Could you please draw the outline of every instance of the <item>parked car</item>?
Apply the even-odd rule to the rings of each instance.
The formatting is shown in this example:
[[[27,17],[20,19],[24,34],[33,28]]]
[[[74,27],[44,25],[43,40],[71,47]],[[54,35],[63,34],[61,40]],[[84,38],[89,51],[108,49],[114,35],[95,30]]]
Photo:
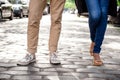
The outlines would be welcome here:
[[[28,12],[29,12],[28,8],[29,8],[28,4],[23,2],[20,0],[15,0],[17,1],[13,3],[13,12],[15,17],[20,17],[21,18],[25,16],[28,16]]]
[[[43,15],[46,15],[50,13],[50,6],[48,2],[43,12]]]
[[[2,18],[2,14],[1,5],[1,1],[0,3],[0,21]]]
[[[13,13],[12,4],[7,0],[0,0],[0,17],[1,19],[6,18],[10,19],[11,21],[13,18]]]

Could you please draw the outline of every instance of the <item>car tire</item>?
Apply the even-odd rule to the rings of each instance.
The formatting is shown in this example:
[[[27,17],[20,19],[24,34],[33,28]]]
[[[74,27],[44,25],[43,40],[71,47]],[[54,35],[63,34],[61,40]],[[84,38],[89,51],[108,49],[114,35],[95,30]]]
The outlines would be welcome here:
[[[28,17],[28,15],[25,16]]]
[[[2,12],[0,10],[0,21],[2,18]]]
[[[22,10],[19,16],[19,18],[23,18],[23,15],[24,17]]]
[[[11,16],[8,18],[11,20],[13,20],[14,14],[12,10],[11,12]]]
[[[50,13],[50,6],[48,6],[48,11],[47,9],[49,15]]]

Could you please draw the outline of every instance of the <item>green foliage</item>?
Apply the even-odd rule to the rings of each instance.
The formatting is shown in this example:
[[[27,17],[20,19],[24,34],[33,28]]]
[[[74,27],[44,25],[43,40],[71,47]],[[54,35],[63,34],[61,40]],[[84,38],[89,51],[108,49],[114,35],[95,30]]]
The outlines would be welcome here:
[[[65,0],[68,2],[73,2],[74,4],[74,0]]]
[[[66,0],[65,7],[65,8],[70,9],[75,9],[76,8],[74,0]],[[15,0],[8,0],[12,3],[15,3],[17,1]],[[51,0],[46,0],[49,2]],[[18,0],[20,1],[22,0]]]
[[[117,3],[119,7],[120,5],[120,0],[117,0]]]
[[[74,0],[66,0],[65,7],[66,8],[75,9],[75,4]]]

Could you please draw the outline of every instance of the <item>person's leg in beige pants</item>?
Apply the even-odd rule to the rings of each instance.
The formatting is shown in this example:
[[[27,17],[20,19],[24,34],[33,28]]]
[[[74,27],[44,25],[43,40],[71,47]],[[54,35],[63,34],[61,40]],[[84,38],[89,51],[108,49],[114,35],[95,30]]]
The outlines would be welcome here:
[[[37,51],[38,40],[39,32],[39,27],[40,21],[42,17],[44,9],[46,6],[46,4],[47,0],[30,0],[29,11],[29,18],[28,25],[27,40],[28,44],[27,42],[27,50],[28,52],[24,58],[17,63],[20,65],[27,65],[31,63],[31,62],[35,62],[36,61],[35,54]],[[49,42],[49,50],[51,54],[50,55],[50,63],[53,64],[60,64],[60,62],[57,55],[55,54],[57,50],[58,42],[60,34],[61,28],[61,24],[62,14],[65,2],[65,0],[50,0],[50,5],[51,21],[50,35]]]
[[[27,51],[30,53],[35,54],[37,50],[38,41],[39,33],[39,28],[40,20],[42,17],[44,8],[45,8],[47,0],[30,0],[29,9],[29,18],[28,25],[27,40],[27,48],[28,46]]]
[[[27,49],[29,53],[34,53],[32,54],[36,53],[37,49],[38,41],[39,27],[39,23],[42,16],[42,13],[46,5],[46,0],[31,0],[30,5],[29,21],[28,26],[28,49]],[[50,53],[56,52],[59,38],[61,29],[61,22],[62,14],[64,6],[65,0],[50,0],[50,5],[51,21],[50,36],[49,43],[49,47]]]
[[[57,50],[58,42],[61,30],[61,25],[62,13],[64,8],[65,0],[51,0],[50,4],[51,4],[50,8],[51,18],[51,25],[50,32],[49,45],[49,49],[50,53],[56,52]]]

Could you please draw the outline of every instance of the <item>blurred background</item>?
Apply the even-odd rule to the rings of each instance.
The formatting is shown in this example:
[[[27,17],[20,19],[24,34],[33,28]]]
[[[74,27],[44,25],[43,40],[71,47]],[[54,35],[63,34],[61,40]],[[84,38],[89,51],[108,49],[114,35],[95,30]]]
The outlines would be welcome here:
[[[28,17],[29,9],[29,0],[0,0],[0,20],[5,19],[13,20],[15,16],[16,17],[22,18],[24,17]],[[81,7],[77,1],[79,0],[66,0],[64,11],[64,12],[68,12],[68,13],[77,15],[79,17],[82,15],[87,16],[87,14],[88,16],[87,11],[82,11],[82,10],[87,8],[85,7],[87,6]],[[120,22],[120,0],[116,0],[116,6],[117,12],[117,16],[109,16],[108,21],[109,22],[118,26],[119,26]],[[50,13],[50,7],[49,2],[50,4],[49,0],[48,1],[46,7],[43,13],[43,15],[46,15]],[[83,0],[78,1],[81,2],[85,0]],[[81,10],[79,10],[80,8]],[[80,12],[81,11],[83,12]]]

